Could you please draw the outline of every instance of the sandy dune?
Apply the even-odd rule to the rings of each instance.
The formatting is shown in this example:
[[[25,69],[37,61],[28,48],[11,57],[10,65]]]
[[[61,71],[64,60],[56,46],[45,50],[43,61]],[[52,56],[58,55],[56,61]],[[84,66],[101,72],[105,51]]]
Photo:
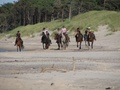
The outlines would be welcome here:
[[[109,90],[120,90],[120,37],[120,31],[112,33],[109,31],[107,31],[107,26],[100,26],[98,31],[99,32],[95,32],[97,40],[94,43],[94,48],[92,49],[87,49],[89,48],[84,45],[84,41],[82,44],[82,48],[80,51],[76,46],[75,40],[74,36],[71,36],[71,41],[69,47],[65,50],[57,50],[57,45],[54,40],[52,40],[52,44],[48,50],[44,50],[42,49],[42,45],[40,42],[40,36],[35,36],[37,37],[31,38],[23,37],[25,48],[22,52],[16,52],[16,48],[14,45],[14,38],[12,38],[8,39],[4,38],[0,40],[0,51],[1,49],[0,56],[0,90],[57,90]]]

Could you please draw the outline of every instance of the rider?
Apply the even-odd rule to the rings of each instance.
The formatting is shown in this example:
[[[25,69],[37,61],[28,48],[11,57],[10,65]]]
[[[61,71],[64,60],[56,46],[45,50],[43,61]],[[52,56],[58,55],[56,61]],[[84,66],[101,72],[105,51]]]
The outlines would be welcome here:
[[[67,30],[64,25],[63,27],[62,25],[61,32],[61,33],[65,33],[66,35]]]
[[[85,40],[89,41],[89,39],[90,27],[87,27],[85,31],[84,38]]]
[[[66,38],[66,40],[70,42],[70,39],[68,35],[68,30],[64,27],[66,26],[62,26],[61,30],[61,34],[64,34]]]
[[[46,32],[47,31],[49,31],[45,29],[47,28],[43,28],[42,35],[47,35]]]
[[[19,37],[22,43],[23,46],[23,39],[22,41],[20,31],[17,31],[16,36],[15,45],[14,45],[15,47],[18,41],[18,39]]]
[[[62,37],[60,28],[59,27],[55,33],[55,38],[54,39],[56,40],[56,44],[58,42],[61,42],[61,37]],[[56,36],[57,34],[57,38]]]
[[[56,34],[60,35],[61,33],[60,28],[58,28]]]
[[[49,36],[50,36],[48,29],[47,31],[46,28],[43,28],[42,35],[42,39],[41,41],[42,43],[43,39],[44,36],[49,39],[50,43],[52,44]]]

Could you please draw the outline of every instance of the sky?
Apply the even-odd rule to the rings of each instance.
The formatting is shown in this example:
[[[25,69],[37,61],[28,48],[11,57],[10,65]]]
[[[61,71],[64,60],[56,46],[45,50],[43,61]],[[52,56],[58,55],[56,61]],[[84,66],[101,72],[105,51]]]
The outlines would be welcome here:
[[[17,0],[0,0],[0,5],[2,4],[9,3],[7,2],[13,3],[15,1],[19,1]]]

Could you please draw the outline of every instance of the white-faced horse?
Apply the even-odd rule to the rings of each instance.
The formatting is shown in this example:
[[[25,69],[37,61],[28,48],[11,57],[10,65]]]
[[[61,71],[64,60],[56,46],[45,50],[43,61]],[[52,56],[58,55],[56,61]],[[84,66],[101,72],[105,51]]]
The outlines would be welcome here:
[[[62,48],[65,50],[69,43],[69,37],[64,33],[60,34],[63,36],[61,38]]]
[[[43,49],[48,49],[51,43],[49,36],[48,36],[43,33],[41,40],[41,41],[43,45]]]

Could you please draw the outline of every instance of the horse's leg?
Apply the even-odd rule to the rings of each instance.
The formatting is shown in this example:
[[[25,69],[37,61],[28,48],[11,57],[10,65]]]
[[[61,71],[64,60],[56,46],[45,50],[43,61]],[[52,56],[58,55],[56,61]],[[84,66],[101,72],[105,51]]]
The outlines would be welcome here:
[[[56,43],[58,44],[58,50],[60,50],[60,43]]]
[[[77,48],[78,46],[78,41],[77,43]]]
[[[79,49],[81,49],[81,41],[80,44]]]
[[[47,50],[49,48],[50,44],[48,42],[47,46]]]
[[[44,42],[43,44],[43,49],[45,49]]]
[[[49,44],[47,43],[45,43],[45,49],[48,49],[49,48]]]
[[[87,46],[86,42],[87,42],[85,39],[85,46]]]
[[[62,42],[62,47],[65,51],[65,42]]]
[[[64,49],[64,42],[62,42],[62,49]]]
[[[88,40],[88,46],[90,46],[90,42]]]
[[[47,49],[47,44],[45,42],[45,49]]]
[[[18,51],[18,45],[17,47],[17,53]]]
[[[88,46],[87,46],[89,50],[90,43],[91,42],[87,41],[88,42]]]
[[[91,47],[93,50],[93,40],[91,43]]]
[[[63,43],[61,41],[61,46],[63,49]]]
[[[66,50],[67,43],[65,41],[64,44],[64,50]]]
[[[21,53],[21,46],[19,46],[19,50]]]

